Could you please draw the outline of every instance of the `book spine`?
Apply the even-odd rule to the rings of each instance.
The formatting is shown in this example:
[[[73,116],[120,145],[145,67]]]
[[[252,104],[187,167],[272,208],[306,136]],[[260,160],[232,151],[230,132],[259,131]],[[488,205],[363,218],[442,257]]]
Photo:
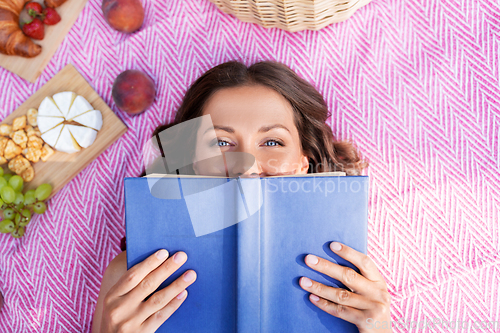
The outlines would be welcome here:
[[[249,216],[245,220],[238,223],[237,230],[238,233],[237,240],[237,333],[259,333],[261,322],[261,262],[260,243],[261,239],[260,235],[263,195],[261,188],[261,179],[250,180],[246,179],[240,180],[242,201],[236,201],[239,203],[238,210],[247,212]]]

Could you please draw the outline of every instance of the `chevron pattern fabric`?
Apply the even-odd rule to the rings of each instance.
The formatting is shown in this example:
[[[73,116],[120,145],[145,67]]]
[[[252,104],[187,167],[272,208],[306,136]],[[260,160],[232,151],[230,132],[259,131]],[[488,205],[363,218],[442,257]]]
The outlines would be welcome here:
[[[145,0],[146,21],[139,32],[127,36],[111,29],[103,19],[99,0],[90,0],[39,79],[32,85],[0,67],[0,115],[2,120],[68,63],[73,63],[130,130],[79,174],[49,202],[47,213],[32,220],[23,239],[17,240],[0,234],[0,288],[6,302],[0,313],[0,332],[89,332],[103,273],[108,264],[120,250],[120,240],[124,235],[124,207],[123,178],[141,174],[141,149],[156,126],[172,120],[185,91],[194,80],[208,69],[227,60],[238,59],[248,64],[267,58],[284,62],[323,93],[332,113],[328,121],[336,138],[353,140],[369,162],[370,190],[368,251],[385,277],[392,297],[392,319],[398,322],[394,332],[424,332],[417,324],[441,321],[462,323],[452,331],[470,332],[473,322],[500,321],[500,146],[498,140],[500,132],[500,2],[488,0],[374,0],[346,21],[315,32],[290,33],[242,22],[221,12],[207,0],[161,1]],[[144,71],[154,78],[158,91],[156,102],[146,113],[131,117],[119,111],[111,99],[112,82],[120,72],[132,68]],[[448,324],[434,325],[432,332],[451,332]]]

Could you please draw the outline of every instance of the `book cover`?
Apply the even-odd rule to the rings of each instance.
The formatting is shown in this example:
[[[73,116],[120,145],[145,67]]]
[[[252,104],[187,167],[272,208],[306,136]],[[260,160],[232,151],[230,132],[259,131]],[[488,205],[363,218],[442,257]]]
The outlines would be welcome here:
[[[368,203],[368,176],[336,176],[298,177],[244,178],[213,178],[207,177],[125,178],[125,204],[128,269],[161,248],[167,249],[171,255],[182,250],[189,256],[187,262],[158,288],[168,285],[189,269],[197,271],[197,280],[188,287],[188,296],[179,309],[159,328],[157,332],[357,332],[356,326],[324,312],[309,301],[308,294],[297,283],[303,275],[326,285],[344,287],[341,283],[308,267],[304,262],[306,254],[313,254],[339,264],[356,268],[329,250],[330,241],[338,241],[366,254]]]

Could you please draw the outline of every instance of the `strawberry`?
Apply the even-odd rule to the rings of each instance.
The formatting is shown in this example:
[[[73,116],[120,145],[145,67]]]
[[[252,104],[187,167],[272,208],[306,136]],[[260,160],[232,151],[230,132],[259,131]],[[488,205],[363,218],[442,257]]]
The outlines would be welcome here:
[[[35,17],[42,14],[42,11],[43,9],[40,3],[34,2],[30,2],[26,4],[25,8],[29,14],[30,16]]]
[[[22,11],[19,17],[19,23],[21,28],[26,24],[28,24],[32,22],[33,21],[33,17],[29,16],[26,11]]]
[[[44,27],[43,23],[40,19],[36,18],[34,18],[32,22],[25,24],[22,29],[24,33],[25,34],[29,37],[34,39],[41,40],[44,38]]]
[[[43,14],[42,12],[43,18],[43,23],[44,23],[48,25],[54,25],[58,23],[61,19],[60,15],[58,14],[56,10],[50,7],[46,7],[48,8],[43,9]]]

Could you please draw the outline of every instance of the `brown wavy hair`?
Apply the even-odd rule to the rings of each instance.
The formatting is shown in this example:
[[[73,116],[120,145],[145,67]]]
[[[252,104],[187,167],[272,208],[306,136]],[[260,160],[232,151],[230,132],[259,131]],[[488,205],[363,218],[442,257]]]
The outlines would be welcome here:
[[[300,77],[292,70],[282,63],[271,61],[264,61],[256,63],[248,67],[239,61],[230,61],[212,68],[206,72],[193,83],[186,93],[172,123],[159,126],[154,132],[153,136],[170,127],[185,121],[202,116],[205,103],[213,94],[221,89],[249,85],[262,85],[273,89],[289,101],[294,111],[294,121],[299,133],[303,152],[309,159],[309,166],[308,173],[317,172],[344,171],[348,175],[361,175],[362,170],[368,167],[369,162],[361,158],[354,143],[350,141],[336,141],[331,130],[326,123],[327,118],[331,115],[321,94],[309,83]]]

